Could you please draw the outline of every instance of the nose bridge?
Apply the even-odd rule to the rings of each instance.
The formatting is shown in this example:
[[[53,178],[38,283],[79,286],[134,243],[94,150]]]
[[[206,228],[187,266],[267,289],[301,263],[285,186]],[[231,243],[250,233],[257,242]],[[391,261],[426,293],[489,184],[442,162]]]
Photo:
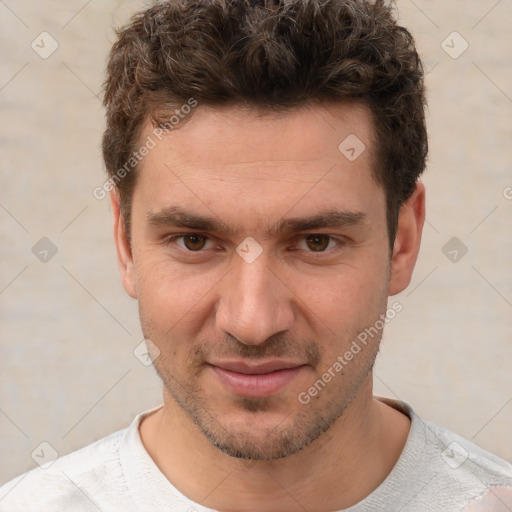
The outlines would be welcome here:
[[[261,344],[272,335],[290,329],[293,319],[292,305],[286,289],[270,269],[268,257],[263,254],[251,262],[247,262],[241,257],[236,256],[228,279],[223,283],[216,315],[217,326],[223,331],[235,337],[245,344]]]

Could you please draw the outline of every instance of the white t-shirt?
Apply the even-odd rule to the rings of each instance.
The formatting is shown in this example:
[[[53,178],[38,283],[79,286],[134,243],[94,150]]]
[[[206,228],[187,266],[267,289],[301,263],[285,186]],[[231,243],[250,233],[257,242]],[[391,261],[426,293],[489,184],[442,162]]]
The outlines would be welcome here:
[[[153,411],[149,411],[136,417],[130,426],[75,452],[59,458],[44,469],[39,467],[12,480],[0,488],[0,512],[200,512],[213,511],[192,501],[178,491],[162,474],[143,446],[138,428],[142,418]],[[421,419],[405,403],[383,399],[387,403],[411,417],[411,428],[403,451],[394,468],[382,484],[361,502],[345,510],[351,512],[512,512],[512,465],[452,433]]]

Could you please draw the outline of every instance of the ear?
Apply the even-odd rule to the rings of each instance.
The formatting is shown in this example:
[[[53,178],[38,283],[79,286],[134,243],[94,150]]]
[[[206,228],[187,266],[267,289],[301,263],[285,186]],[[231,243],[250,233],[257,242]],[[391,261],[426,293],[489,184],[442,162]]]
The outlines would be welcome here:
[[[418,181],[414,192],[410,198],[403,204],[400,210],[398,228],[396,238],[394,244],[391,262],[391,273],[389,287],[389,296],[394,295],[401,292],[409,285],[417,258],[420,246],[422,233],[425,217],[425,188],[423,184]]]
[[[133,298],[137,298],[135,282],[135,275],[131,248],[126,235],[124,223],[120,209],[120,202],[118,193],[114,188],[110,193],[110,199],[113,215],[113,236],[116,249],[118,265],[124,289]]]

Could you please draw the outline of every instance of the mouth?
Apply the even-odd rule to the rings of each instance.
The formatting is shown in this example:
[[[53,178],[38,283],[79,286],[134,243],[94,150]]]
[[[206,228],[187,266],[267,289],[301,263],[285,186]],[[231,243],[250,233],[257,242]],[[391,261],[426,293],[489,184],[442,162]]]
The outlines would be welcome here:
[[[298,363],[275,360],[254,364],[250,364],[244,361],[223,361],[207,364],[209,366],[223,386],[229,391],[239,396],[250,398],[259,398],[271,396],[276,394],[283,389],[303,371],[305,370],[307,365]]]

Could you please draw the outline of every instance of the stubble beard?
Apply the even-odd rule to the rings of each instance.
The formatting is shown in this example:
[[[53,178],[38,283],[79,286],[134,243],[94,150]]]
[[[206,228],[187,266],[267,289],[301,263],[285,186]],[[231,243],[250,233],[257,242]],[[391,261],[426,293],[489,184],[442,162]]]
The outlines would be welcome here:
[[[178,380],[173,376],[172,365],[167,364],[164,353],[154,362],[155,369],[162,380],[167,394],[182,410],[211,444],[227,455],[238,459],[261,460],[275,460],[290,456],[300,451],[317,439],[339,420],[352,402],[373,368],[377,354],[380,338],[365,347],[366,357],[360,359],[348,373],[342,370],[320,394],[308,404],[298,405],[298,400],[291,407],[299,409],[294,418],[290,418],[293,408],[290,413],[283,411],[283,419],[275,426],[255,429],[251,424],[251,418],[256,422],[259,416],[275,408],[275,401],[273,397],[265,398],[241,398],[236,401],[236,408],[250,417],[242,426],[226,424],[210,410],[201,389],[188,384],[184,386],[185,378]]]

